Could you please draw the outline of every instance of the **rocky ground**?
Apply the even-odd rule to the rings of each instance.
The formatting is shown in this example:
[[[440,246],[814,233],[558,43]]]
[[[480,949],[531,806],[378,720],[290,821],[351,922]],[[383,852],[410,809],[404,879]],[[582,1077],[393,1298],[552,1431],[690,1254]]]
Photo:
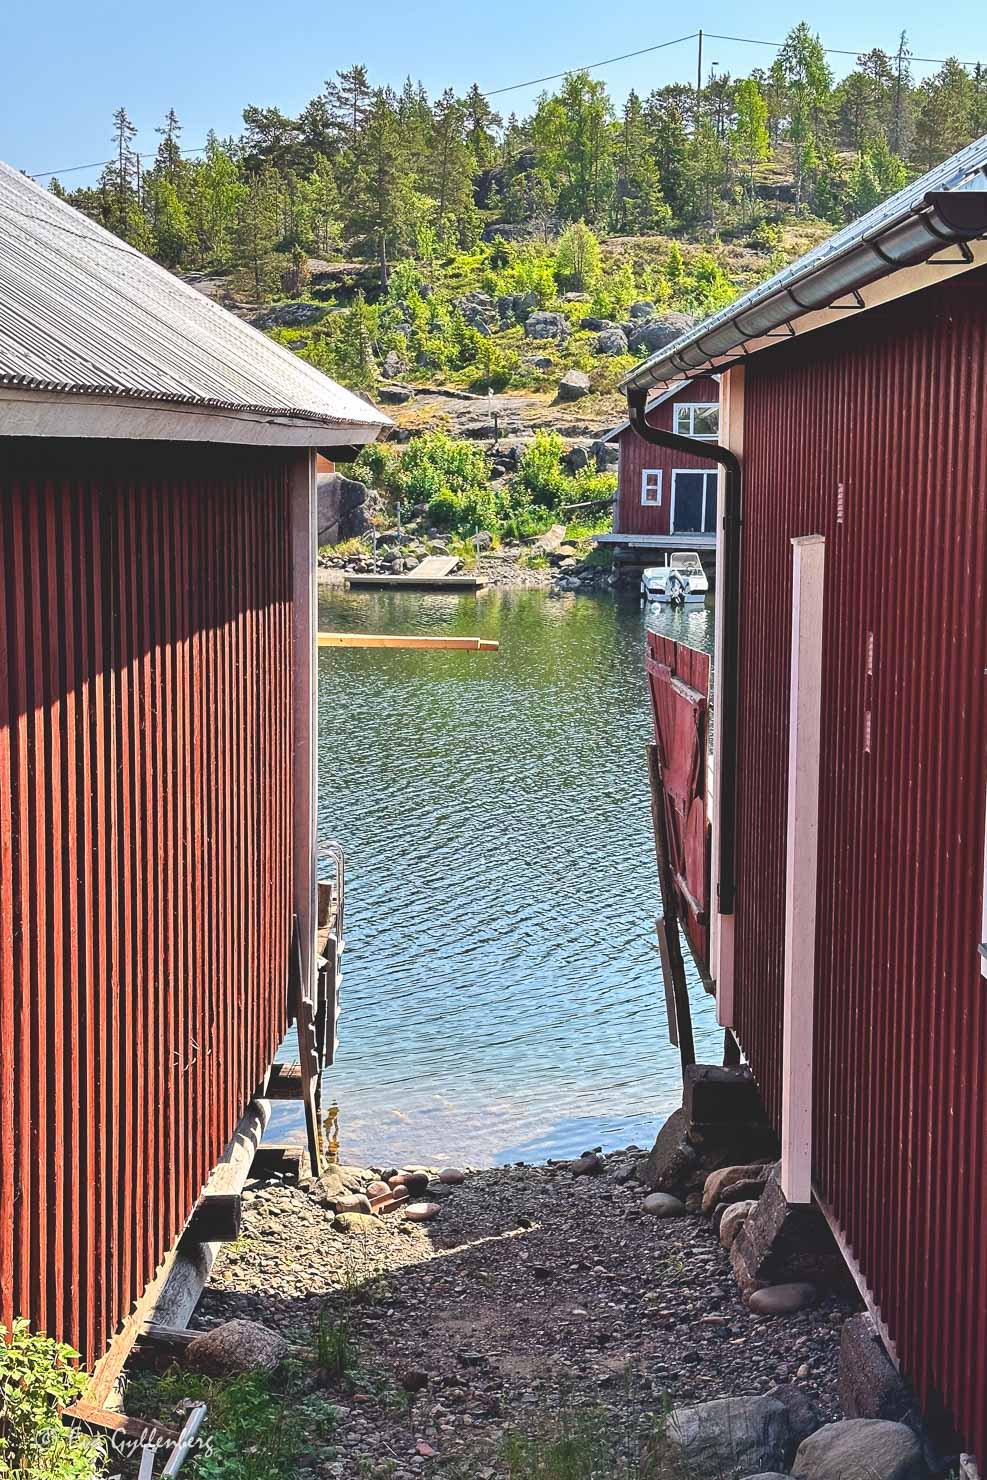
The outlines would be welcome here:
[[[849,1307],[832,1296],[794,1314],[763,1318],[747,1309],[710,1221],[692,1213],[662,1218],[645,1211],[646,1188],[636,1180],[637,1147],[600,1161],[468,1172],[460,1186],[430,1181],[423,1194],[436,1210],[426,1222],[411,1221],[408,1204],[372,1217],[334,1212],[341,1195],[359,1192],[379,1169],[357,1169],[301,1186],[275,1176],[248,1185],[241,1238],[224,1250],[193,1321],[203,1329],[238,1317],[259,1321],[294,1340],[309,1339],[324,1310],[331,1325],[346,1324],[359,1366],[331,1395],[338,1414],[331,1456],[311,1461],[307,1473],[324,1477],[444,1475],[487,1477],[560,1472],[508,1468],[504,1436],[538,1432],[567,1412],[595,1412],[604,1431],[632,1448],[641,1425],[677,1406],[786,1387],[787,1401],[809,1399],[820,1423],[838,1416],[836,1373],[839,1332]]]
[[[542,589],[558,593],[577,591],[607,591],[614,585],[610,564],[596,553],[588,542],[567,543],[562,526],[556,526],[548,535],[526,543],[506,542],[496,547],[481,531],[481,548],[477,558],[470,557],[469,573],[480,576],[493,588]],[[450,540],[439,537],[406,535],[399,544],[393,530],[379,538],[376,562],[365,539],[360,554],[337,555],[330,547],[320,552],[319,579],[330,584],[341,584],[349,573],[411,574],[424,557],[450,553]]]

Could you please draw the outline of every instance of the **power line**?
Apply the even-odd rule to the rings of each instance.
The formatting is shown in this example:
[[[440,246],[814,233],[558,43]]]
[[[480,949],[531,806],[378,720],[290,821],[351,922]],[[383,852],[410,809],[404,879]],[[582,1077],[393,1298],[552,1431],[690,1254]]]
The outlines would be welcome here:
[[[706,38],[766,47],[777,50],[781,50],[784,44],[752,38],[726,35],[704,32]],[[867,49],[857,50],[823,47],[823,52],[832,55],[860,57],[867,54]],[[943,65],[949,58],[932,58],[916,56],[909,53],[908,60],[926,64]],[[958,64],[964,67],[978,67],[980,62],[963,62]],[[889,56],[894,57],[897,53],[890,53]]]
[[[589,71],[625,60],[634,58],[696,39],[699,33],[695,32],[678,38],[607,59],[581,66],[568,68],[564,71],[524,82],[489,90],[481,94],[486,98],[564,78],[580,71]]]
[[[580,71],[590,71],[682,44],[698,38],[699,31],[617,56],[580,66],[573,66],[561,72],[485,91],[480,95],[488,98],[558,80]],[[117,162],[116,158],[34,173],[29,177],[37,180],[102,168]],[[780,50],[784,44],[761,39],[702,32],[705,38]],[[823,52],[828,55],[860,57],[867,54],[868,48],[850,49],[823,47]],[[922,57],[909,54],[909,61],[940,66],[950,59]],[[208,145],[178,151],[183,156],[205,153]],[[135,155],[138,160],[152,159],[156,157],[155,152]],[[966,62],[959,65],[971,68],[979,66],[980,62]]]

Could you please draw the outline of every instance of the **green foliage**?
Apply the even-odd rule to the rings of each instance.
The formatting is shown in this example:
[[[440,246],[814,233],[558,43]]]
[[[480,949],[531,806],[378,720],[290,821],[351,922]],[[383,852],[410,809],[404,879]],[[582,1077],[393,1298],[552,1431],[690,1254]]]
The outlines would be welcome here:
[[[554,509],[559,505],[566,491],[567,481],[561,461],[565,448],[564,440],[559,433],[545,429],[537,429],[533,440],[523,451],[520,459],[516,481],[530,497],[533,503],[548,509]]]
[[[599,275],[601,257],[599,241],[594,232],[583,222],[579,221],[569,226],[559,240],[556,253],[555,276],[564,289],[585,292],[593,288]]]
[[[503,265],[489,268],[484,277],[484,287],[492,296],[534,293],[537,297],[539,308],[548,307],[556,301],[557,295],[554,256],[547,246],[535,243],[506,244],[499,243]]]
[[[321,1394],[296,1395],[307,1375],[295,1364],[289,1364],[276,1375],[252,1373],[229,1379],[212,1379],[174,1367],[159,1377],[143,1377],[131,1383],[127,1397],[133,1412],[164,1422],[173,1421],[177,1406],[187,1400],[206,1402],[209,1411],[200,1433],[200,1442],[187,1460],[188,1474],[198,1480],[271,1480],[275,1476],[289,1476],[298,1457],[322,1450],[335,1425],[336,1411]]]
[[[62,1424],[60,1412],[80,1397],[86,1385],[86,1374],[78,1366],[78,1354],[69,1347],[41,1335],[32,1335],[27,1320],[17,1318],[10,1333],[0,1331],[0,1477],[18,1477],[28,1474],[36,1480],[93,1480],[103,1473],[104,1445]]]
[[[619,1425],[605,1407],[576,1407],[564,1402],[554,1414],[537,1417],[528,1431],[507,1430],[500,1444],[500,1457],[511,1480],[683,1480],[681,1467],[669,1452],[665,1440],[667,1412],[642,1414],[637,1421],[630,1417]]]
[[[358,1370],[359,1360],[357,1348],[350,1334],[348,1312],[345,1308],[335,1320],[327,1309],[321,1310],[316,1327],[316,1359],[321,1370],[337,1382]]]

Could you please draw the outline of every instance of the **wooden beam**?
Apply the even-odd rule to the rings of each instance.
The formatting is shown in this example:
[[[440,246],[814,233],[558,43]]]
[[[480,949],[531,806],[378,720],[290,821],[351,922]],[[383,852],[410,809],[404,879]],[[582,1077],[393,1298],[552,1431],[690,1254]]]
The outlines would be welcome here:
[[[302,1070],[299,1063],[276,1062],[272,1067],[266,1090],[266,1098],[272,1101],[301,1100],[303,1096]]]
[[[442,650],[457,650],[490,652],[499,651],[499,642],[475,637],[453,637],[410,635],[388,635],[342,632],[318,632],[317,646],[331,648],[360,648]]]
[[[668,1020],[670,1042],[678,1047],[683,1070],[695,1063],[695,1049],[687,982],[679,935],[677,907],[664,809],[664,795],[660,760],[657,746],[651,742],[646,749],[659,888],[663,913],[656,921]]]
[[[174,1446],[180,1437],[178,1432],[156,1421],[133,1418],[119,1412],[109,1410],[81,1400],[62,1412],[63,1417],[73,1424],[120,1436],[135,1443],[156,1444]]]

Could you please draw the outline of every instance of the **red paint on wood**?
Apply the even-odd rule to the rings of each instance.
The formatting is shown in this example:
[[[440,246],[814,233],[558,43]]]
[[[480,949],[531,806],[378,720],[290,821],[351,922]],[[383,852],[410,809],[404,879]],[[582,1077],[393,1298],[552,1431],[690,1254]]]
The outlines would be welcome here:
[[[0,1098],[0,1321],[22,1314],[98,1360],[174,1240],[283,1036],[292,902],[290,541],[287,466],[281,455],[160,448],[136,454],[123,444],[60,449],[50,442],[5,444],[0,462],[0,1028],[5,1056]]]
[[[615,530],[621,533],[636,534],[669,534],[673,475],[674,470],[715,470],[717,465],[712,461],[671,452],[648,443],[628,426],[619,436],[618,492]],[[674,407],[678,404],[692,403],[717,405],[719,401],[719,383],[711,377],[698,377],[687,388],[647,413],[647,423],[664,430],[673,431]],[[642,474],[645,469],[663,471],[661,505],[641,505]]]
[[[983,620],[987,578],[987,273],[977,271],[755,359],[747,368],[735,1001],[737,1031],[776,1123],[780,1105],[791,576],[790,537],[820,532],[827,540],[822,722],[814,1094],[815,1180],[860,1264],[908,1374],[927,1404],[945,1404],[970,1450],[987,1454],[987,999],[976,953],[980,930],[987,742],[987,625]]]
[[[707,749],[709,710],[710,656],[649,630],[647,637],[646,667],[656,743],[661,774],[672,877],[678,913],[701,971],[708,977],[710,933],[709,911],[710,863],[707,812]]]

